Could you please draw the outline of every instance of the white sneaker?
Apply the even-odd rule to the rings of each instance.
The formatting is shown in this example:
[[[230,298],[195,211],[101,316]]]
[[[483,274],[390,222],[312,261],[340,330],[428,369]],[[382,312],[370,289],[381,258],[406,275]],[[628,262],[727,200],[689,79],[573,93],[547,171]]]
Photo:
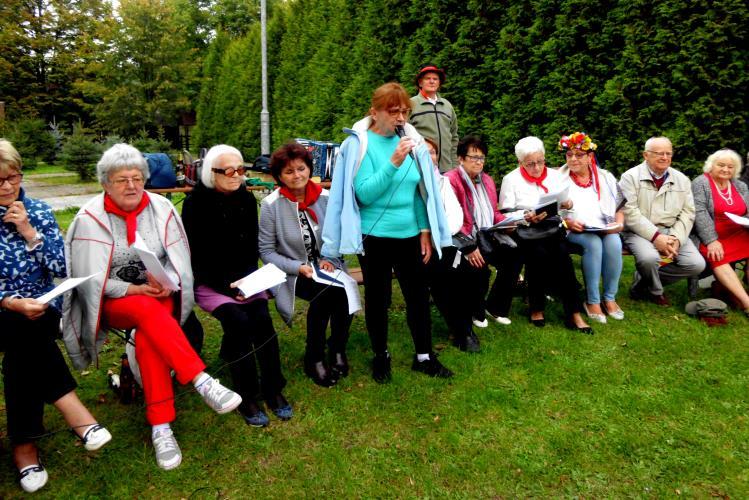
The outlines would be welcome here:
[[[496,322],[502,325],[508,325],[512,324],[510,319],[506,317],[496,316],[492,315],[488,310],[486,311],[485,312],[486,316]]]
[[[219,380],[211,377],[206,381],[202,383],[198,389],[205,402],[219,414],[224,414],[232,411],[238,407],[241,403],[242,399],[240,395],[220,384]]]
[[[156,460],[159,467],[165,470],[170,470],[178,467],[181,463],[182,458],[181,451],[171,429],[166,429],[152,433],[152,440],[155,452]]]
[[[86,450],[90,451],[94,451],[99,449],[113,439],[110,433],[104,426],[98,423],[89,427],[84,434],[81,439]]]
[[[20,471],[20,485],[25,492],[32,493],[37,491],[47,484],[48,478],[48,474],[44,467],[38,464],[25,467],[25,468]]]
[[[488,322],[486,318],[485,317],[482,321],[476,318],[472,318],[473,325],[479,328],[484,328],[488,327]]]

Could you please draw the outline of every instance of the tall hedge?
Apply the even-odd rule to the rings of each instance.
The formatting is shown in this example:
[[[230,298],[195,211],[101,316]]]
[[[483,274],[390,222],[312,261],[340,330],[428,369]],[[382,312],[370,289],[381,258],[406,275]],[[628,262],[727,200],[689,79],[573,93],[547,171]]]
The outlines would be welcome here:
[[[513,146],[519,138],[533,133],[545,140],[551,165],[563,162],[554,147],[560,135],[577,130],[587,130],[599,144],[599,157],[610,170],[619,173],[638,162],[643,143],[650,135],[665,134],[675,142],[675,165],[695,176],[707,155],[720,147],[730,147],[744,154],[749,147],[748,103],[749,53],[745,26],[749,25],[749,4],[744,0],[716,0],[711,2],[623,0],[512,0],[508,2],[397,0],[296,0],[275,6],[269,22],[270,106],[273,147],[293,137],[340,140],[345,137],[341,130],[366,113],[372,89],[389,80],[399,80],[415,93],[413,77],[419,66],[428,60],[446,68],[449,77],[442,92],[457,108],[461,134],[472,132],[484,135],[490,144],[490,168],[498,174],[513,168]],[[251,157],[259,153],[260,74],[259,27],[255,25],[241,38],[216,37],[204,67],[205,82],[198,107],[198,136],[201,146],[230,141]]]

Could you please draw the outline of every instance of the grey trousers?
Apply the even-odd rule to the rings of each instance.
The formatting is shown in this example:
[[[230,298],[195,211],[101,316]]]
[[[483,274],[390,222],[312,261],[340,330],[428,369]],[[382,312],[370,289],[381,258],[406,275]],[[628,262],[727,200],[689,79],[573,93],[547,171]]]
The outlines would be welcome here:
[[[653,243],[634,233],[625,231],[621,233],[623,241],[635,258],[635,263],[637,271],[637,275],[632,286],[646,288],[652,295],[662,295],[664,286],[686,277],[697,276],[704,270],[706,264],[698,250],[689,239],[680,247],[678,257],[671,263],[660,267],[660,255]]]

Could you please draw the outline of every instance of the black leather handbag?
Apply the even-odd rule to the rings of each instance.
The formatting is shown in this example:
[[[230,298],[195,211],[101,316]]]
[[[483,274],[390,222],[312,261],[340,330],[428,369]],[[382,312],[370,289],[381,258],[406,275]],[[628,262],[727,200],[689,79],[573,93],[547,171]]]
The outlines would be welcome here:
[[[552,237],[557,235],[562,231],[561,218],[559,215],[555,215],[537,223],[528,225],[519,225],[517,228],[517,237],[523,240],[537,240]]]

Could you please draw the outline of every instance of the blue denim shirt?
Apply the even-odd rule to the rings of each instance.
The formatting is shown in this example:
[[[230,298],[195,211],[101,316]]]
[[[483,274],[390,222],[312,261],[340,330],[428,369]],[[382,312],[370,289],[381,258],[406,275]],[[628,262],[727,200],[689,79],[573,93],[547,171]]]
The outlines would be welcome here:
[[[7,296],[26,298],[35,298],[54,288],[53,277],[66,277],[63,239],[50,207],[45,202],[26,197],[22,188],[18,200],[22,201],[28,214],[29,222],[43,237],[42,243],[28,251],[26,241],[16,229],[14,224],[0,222],[0,300]],[[61,311],[62,297],[58,297],[50,305]],[[8,207],[0,206],[0,220],[5,214]]]

